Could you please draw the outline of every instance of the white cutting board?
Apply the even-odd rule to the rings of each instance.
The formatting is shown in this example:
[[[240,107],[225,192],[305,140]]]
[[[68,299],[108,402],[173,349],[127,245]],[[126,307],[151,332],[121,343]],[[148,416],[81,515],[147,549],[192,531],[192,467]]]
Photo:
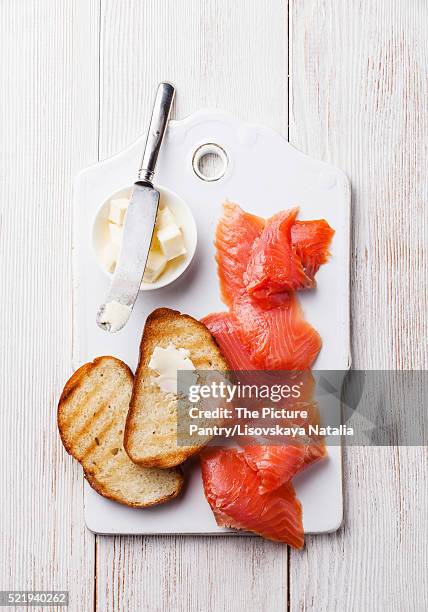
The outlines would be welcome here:
[[[92,244],[92,229],[97,210],[111,195],[133,183],[145,143],[143,135],[130,148],[81,172],[76,179],[74,195],[74,364],[76,368],[97,356],[114,355],[125,361],[134,371],[137,363],[139,343],[146,317],[156,307],[167,306],[199,318],[211,312],[225,309],[220,300],[213,241],[215,229],[224,199],[239,203],[245,210],[266,217],[291,206],[300,205],[300,219],[325,218],[335,230],[330,260],[317,274],[318,289],[299,294],[306,318],[321,334],[323,347],[316,363],[316,369],[345,370],[350,364],[349,331],[350,187],[346,176],[337,168],[305,156],[291,146],[276,132],[263,126],[246,124],[218,111],[201,111],[181,121],[171,121],[159,160],[155,183],[176,192],[192,209],[198,228],[198,245],[194,260],[184,275],[169,287],[140,294],[132,316],[124,330],[110,335],[97,327],[95,320],[97,309],[106,294],[109,280],[96,261]],[[85,518],[88,529],[105,534],[224,534],[237,533],[217,526],[204,496],[197,459],[186,465],[187,483],[183,494],[173,502],[148,509],[132,509],[102,498],[85,483]],[[303,505],[304,532],[319,533],[336,530],[343,519],[341,447],[330,446],[328,460],[315,466],[295,480],[297,494]],[[207,143],[217,143],[228,155],[228,166],[223,178],[208,182],[198,177],[193,168],[193,156],[198,147]]]

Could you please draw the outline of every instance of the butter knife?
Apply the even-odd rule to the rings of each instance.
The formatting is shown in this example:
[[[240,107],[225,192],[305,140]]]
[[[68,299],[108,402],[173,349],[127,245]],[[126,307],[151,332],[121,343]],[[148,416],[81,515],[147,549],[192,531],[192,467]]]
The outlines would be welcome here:
[[[138,175],[128,207],[125,218],[122,245],[112,281],[105,302],[101,305],[97,314],[97,324],[103,329],[110,332],[116,332],[124,327],[130,316],[139,292],[153,235],[159,203],[160,194],[154,187],[152,182],[159,153],[167,126],[175,93],[175,87],[170,83],[164,82],[159,84],[154,104],[149,130],[147,136],[144,153]]]

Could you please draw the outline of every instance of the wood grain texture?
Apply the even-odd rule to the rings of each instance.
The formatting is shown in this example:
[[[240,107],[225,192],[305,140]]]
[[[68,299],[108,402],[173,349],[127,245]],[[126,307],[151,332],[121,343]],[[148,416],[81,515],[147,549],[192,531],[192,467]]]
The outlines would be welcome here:
[[[97,537],[97,553],[98,610],[149,610],[153,612],[186,612],[199,610],[221,612],[252,610],[285,610],[287,605],[285,592],[287,565],[286,547],[252,537],[215,537]]]
[[[354,367],[374,369],[423,369],[428,367],[427,228],[427,196],[426,167],[428,132],[427,95],[428,44],[425,31],[428,9],[426,3],[390,1],[375,2],[292,0],[291,5],[291,51],[290,141],[304,152],[339,165],[351,177],[353,192],[352,300],[352,342]],[[303,554],[291,552],[290,598],[291,610],[331,611],[336,610],[428,610],[427,558],[428,502],[427,489],[428,465],[426,448],[394,448],[348,448],[345,455],[345,524],[338,534],[309,538]]]
[[[246,120],[265,123],[287,133],[287,6],[282,0],[234,2],[223,0],[172,2],[168,0],[102,0],[101,39],[100,159],[112,155],[128,145],[146,128],[157,83],[162,79],[171,80],[178,87],[174,116],[181,118],[201,108],[220,108]],[[287,549],[253,537],[201,538],[97,538],[97,609],[104,612],[126,609],[169,610],[285,610],[287,598]]]
[[[137,136],[146,130],[157,85],[161,80],[170,80],[178,87],[173,117],[182,118],[201,108],[220,108],[246,120],[264,123],[286,133],[287,125],[287,5],[281,0],[273,0],[263,3],[252,0],[232,2],[221,0],[171,2],[167,0],[102,0],[101,41],[100,157],[104,158],[118,152],[135,140]]]
[[[0,53],[2,68],[2,86],[0,92],[0,158],[1,208],[0,247],[1,285],[0,350],[2,424],[0,430],[0,485],[2,493],[2,507],[0,515],[0,589],[55,589],[71,591],[70,611],[90,610],[93,602],[94,576],[94,540],[84,527],[82,510],[83,492],[81,471],[64,452],[56,431],[56,405],[62,385],[71,373],[72,321],[71,234],[72,230],[71,185],[74,174],[81,168],[96,160],[98,115],[98,0],[81,0],[71,3],[54,0],[38,0],[33,2],[0,2]]]

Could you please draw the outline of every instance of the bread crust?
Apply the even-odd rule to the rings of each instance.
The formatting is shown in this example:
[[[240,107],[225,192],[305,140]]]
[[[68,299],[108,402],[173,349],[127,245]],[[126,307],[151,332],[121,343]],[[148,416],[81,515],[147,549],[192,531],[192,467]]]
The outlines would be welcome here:
[[[225,371],[229,369],[228,365],[222,354],[216,341],[206,326],[200,321],[190,316],[168,308],[158,308],[148,316],[140,343],[139,360],[134,381],[124,435],[124,447],[127,454],[134,463],[147,467],[169,468],[178,466],[192,456],[197,454],[205,447],[208,442],[190,447],[177,447],[171,450],[163,450],[157,453],[142,458],[133,451],[131,437],[136,428],[134,422],[135,416],[139,408],[140,394],[139,383],[147,374],[148,364],[152,354],[153,348],[156,344],[158,339],[157,331],[161,325],[165,325],[176,322],[178,318],[182,321],[187,321],[204,336],[205,341],[215,350],[217,359],[222,365],[221,369]]]
[[[102,496],[106,498],[126,506],[136,508],[146,508],[158,505],[170,501],[178,496],[182,490],[184,483],[184,476],[181,468],[176,468],[179,470],[178,477],[178,485],[176,489],[172,494],[160,497],[155,500],[141,504],[131,502],[110,494],[107,488],[102,485],[96,478],[92,477],[84,470],[84,477],[93,489]]]
[[[125,372],[128,379],[132,386],[134,377],[130,368],[125,363],[113,356],[102,356],[96,358],[92,361],[81,366],[70,378],[65,385],[60,397],[57,408],[57,424],[60,437],[63,445],[68,454],[81,463],[73,451],[73,444],[67,440],[64,430],[64,425],[62,421],[63,412],[66,406],[67,402],[80,387],[85,378],[95,369],[104,362],[108,361],[112,361]],[[87,481],[94,490],[101,495],[106,498],[129,507],[140,508],[148,507],[160,504],[171,500],[178,496],[182,489],[184,484],[184,476],[181,468],[177,468],[177,487],[171,494],[160,497],[152,501],[141,503],[136,503],[126,500],[111,493],[109,489],[88,470],[83,468],[84,476]]]

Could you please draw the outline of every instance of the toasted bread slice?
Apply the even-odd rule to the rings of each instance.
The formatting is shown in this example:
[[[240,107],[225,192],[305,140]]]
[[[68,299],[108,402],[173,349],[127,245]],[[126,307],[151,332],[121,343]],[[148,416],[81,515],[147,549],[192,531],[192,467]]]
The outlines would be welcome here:
[[[127,365],[113,357],[106,356],[98,358],[77,370],[66,384],[58,404],[58,425],[61,438],[67,452],[81,463],[87,480],[92,487],[103,496],[129,506],[138,507],[145,507],[165,502],[177,496],[183,486],[183,476],[180,469],[163,470],[143,468],[134,464],[125,452],[123,446],[123,435],[133,384],[133,375]]]
[[[190,358],[196,369],[227,371],[228,367],[213,337],[204,324],[189,316],[166,308],[161,308],[152,312],[146,322],[140,346],[140,354],[125,431],[124,442],[125,449],[132,461],[140,465],[165,468],[179,465],[192,455],[196,454],[213,436],[204,439],[202,443],[186,446],[177,444],[177,396],[163,392],[153,381],[157,373],[148,367],[155,347],[167,348],[171,342],[176,348],[183,348],[190,351]]]

